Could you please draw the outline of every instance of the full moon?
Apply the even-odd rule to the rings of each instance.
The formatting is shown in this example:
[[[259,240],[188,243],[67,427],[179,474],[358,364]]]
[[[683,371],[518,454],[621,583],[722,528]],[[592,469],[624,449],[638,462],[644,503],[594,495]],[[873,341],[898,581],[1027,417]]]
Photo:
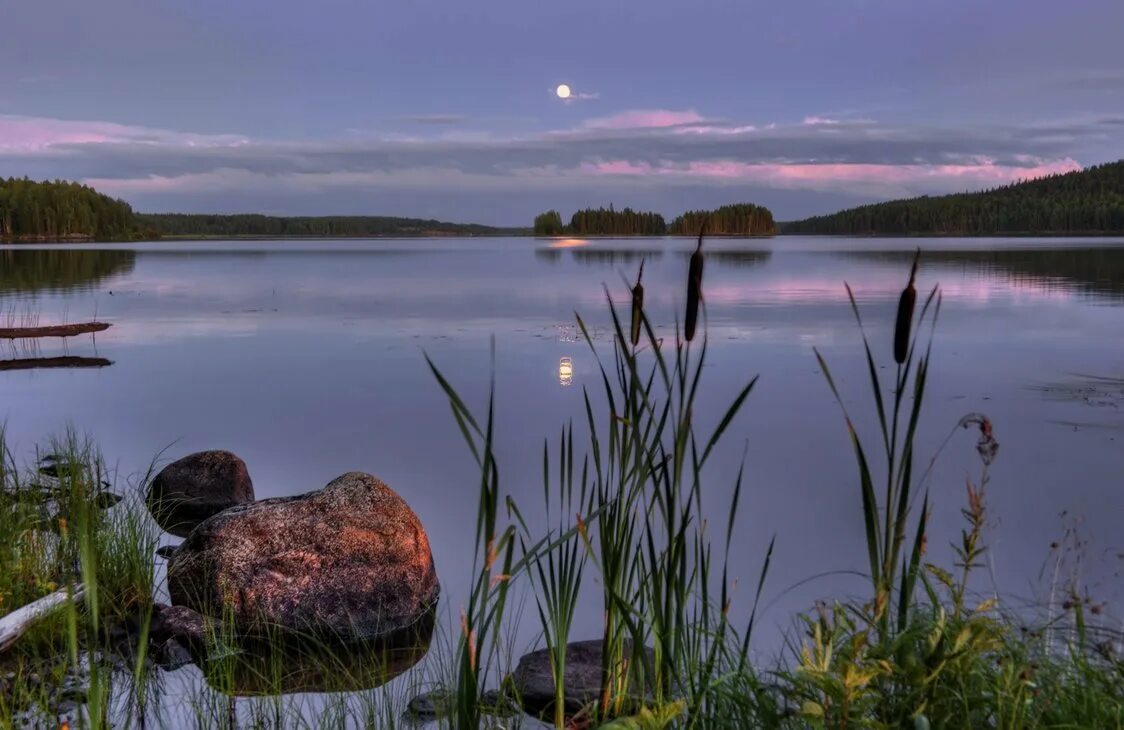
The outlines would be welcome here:
[[[565,84],[561,84],[557,87],[556,92],[558,98],[563,99],[568,99],[571,95],[571,88]]]

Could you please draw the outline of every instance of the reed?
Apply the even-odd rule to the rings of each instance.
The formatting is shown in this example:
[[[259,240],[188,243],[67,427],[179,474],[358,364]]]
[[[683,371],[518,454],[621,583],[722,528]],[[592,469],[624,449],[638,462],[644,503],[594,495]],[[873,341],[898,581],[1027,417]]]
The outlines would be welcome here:
[[[690,259],[688,274],[687,291],[687,300],[684,324],[684,333],[686,341],[691,342],[694,338],[697,325],[699,306],[702,299],[702,282],[704,258],[702,251],[703,238],[707,227],[707,219],[703,220],[700,229],[697,246]]]
[[[633,347],[637,347],[640,342],[642,327],[644,296],[644,289],[642,285],[643,267],[643,261],[642,259],[635,285],[631,289],[632,304],[631,317],[630,340]]]
[[[909,283],[902,295],[895,332],[894,357],[898,360],[898,339],[905,337],[909,344],[897,367],[897,372],[889,397],[892,406],[887,407],[887,399],[853,291],[845,284],[849,301],[861,334],[886,466],[886,473],[877,478],[863,442],[841,395],[825,359],[817,349],[815,355],[831,391],[841,408],[857,462],[874,611],[886,637],[891,631],[891,602],[897,597],[897,619],[899,628],[904,627],[919,573],[921,551],[925,542],[929,495],[924,495],[914,523],[912,549],[907,559],[902,553],[917,495],[918,481],[914,475],[915,439],[924,401],[935,326],[939,313],[941,300],[939,286],[935,285],[929,293],[918,319],[917,330],[927,318],[930,324],[927,341],[921,343],[919,331],[909,338],[913,323],[913,308],[910,293],[913,289],[917,263],[916,258]],[[881,499],[876,494],[876,481],[885,482]],[[909,408],[908,415],[903,412],[903,404]],[[906,402],[907,392],[913,397]]]

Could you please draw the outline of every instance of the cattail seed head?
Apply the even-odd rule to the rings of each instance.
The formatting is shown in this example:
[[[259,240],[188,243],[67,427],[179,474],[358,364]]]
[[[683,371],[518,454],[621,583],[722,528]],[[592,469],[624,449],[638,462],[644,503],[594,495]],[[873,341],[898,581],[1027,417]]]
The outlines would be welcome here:
[[[920,249],[918,249],[913,264],[908,284],[901,294],[898,307],[894,338],[894,359],[899,365],[904,364],[908,354],[909,347],[910,333],[916,301],[915,279],[919,261]]]
[[[642,259],[635,287],[631,289],[632,299],[631,322],[631,342],[634,347],[638,346],[640,339],[643,314],[644,290],[641,282],[644,264]]]
[[[701,287],[704,257],[701,249],[706,228],[706,220],[700,229],[697,247],[690,260],[688,281],[687,304],[685,322],[685,336],[688,343],[692,340],[696,330],[699,304],[702,296]]]

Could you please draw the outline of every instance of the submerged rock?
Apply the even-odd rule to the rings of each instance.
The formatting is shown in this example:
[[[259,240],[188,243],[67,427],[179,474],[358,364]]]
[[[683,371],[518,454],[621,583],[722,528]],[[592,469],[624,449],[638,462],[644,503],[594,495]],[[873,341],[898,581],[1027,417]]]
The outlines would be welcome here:
[[[353,642],[345,645],[307,641],[289,635],[275,638],[254,638],[235,642],[236,652],[208,655],[200,664],[207,682],[216,690],[234,696],[268,696],[294,693],[357,692],[377,688],[415,666],[428,652],[435,624],[435,610],[431,611],[408,627],[374,641]]]
[[[284,631],[240,636],[221,620],[205,617],[189,607],[156,605],[150,637],[153,661],[165,671],[173,671],[189,663],[197,665],[212,688],[231,696],[261,696],[314,692],[354,692],[377,688],[416,665],[427,653],[435,626],[435,610],[431,610],[406,628],[372,641],[360,641],[343,644],[321,641],[314,637]]]
[[[167,465],[150,484],[146,500],[147,507],[159,525],[174,536],[185,537],[200,522],[229,508],[254,501],[253,485],[244,462],[233,453],[226,451],[205,451],[192,454]]]
[[[565,687],[565,710],[567,715],[576,714],[589,705],[599,701],[601,684],[602,640],[589,640],[567,644],[564,673]],[[553,712],[555,701],[555,685],[548,651],[544,649],[522,656],[509,679],[526,712],[537,717],[542,717]],[[631,660],[632,642],[626,640],[624,649],[625,661]],[[650,648],[645,648],[649,667],[654,661],[654,654]]]
[[[410,627],[432,611],[439,597],[439,586],[426,533],[416,515],[395,492],[371,475],[352,471],[337,478],[321,490],[295,497],[271,499],[231,508],[199,524],[168,562],[168,587],[173,603],[228,622],[240,634],[291,632],[344,643],[378,640]]]

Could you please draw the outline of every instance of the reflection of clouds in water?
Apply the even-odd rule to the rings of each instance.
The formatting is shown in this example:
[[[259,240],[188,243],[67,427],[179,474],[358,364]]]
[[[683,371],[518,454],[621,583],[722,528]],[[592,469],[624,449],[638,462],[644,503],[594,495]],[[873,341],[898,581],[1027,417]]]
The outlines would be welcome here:
[[[928,268],[938,275],[945,272],[988,282],[990,288],[1032,292],[1036,296],[1072,296],[1074,292],[1124,301],[1124,247],[1100,246],[1091,247],[1069,246],[1054,249],[1030,248],[986,250],[929,250],[922,246],[922,274]],[[846,259],[904,265],[912,254],[907,251],[852,251],[833,254]]]
[[[590,241],[585,239],[573,238],[568,238],[566,239],[557,240],[549,244],[548,248],[553,249],[565,249],[581,247],[590,245]]]

